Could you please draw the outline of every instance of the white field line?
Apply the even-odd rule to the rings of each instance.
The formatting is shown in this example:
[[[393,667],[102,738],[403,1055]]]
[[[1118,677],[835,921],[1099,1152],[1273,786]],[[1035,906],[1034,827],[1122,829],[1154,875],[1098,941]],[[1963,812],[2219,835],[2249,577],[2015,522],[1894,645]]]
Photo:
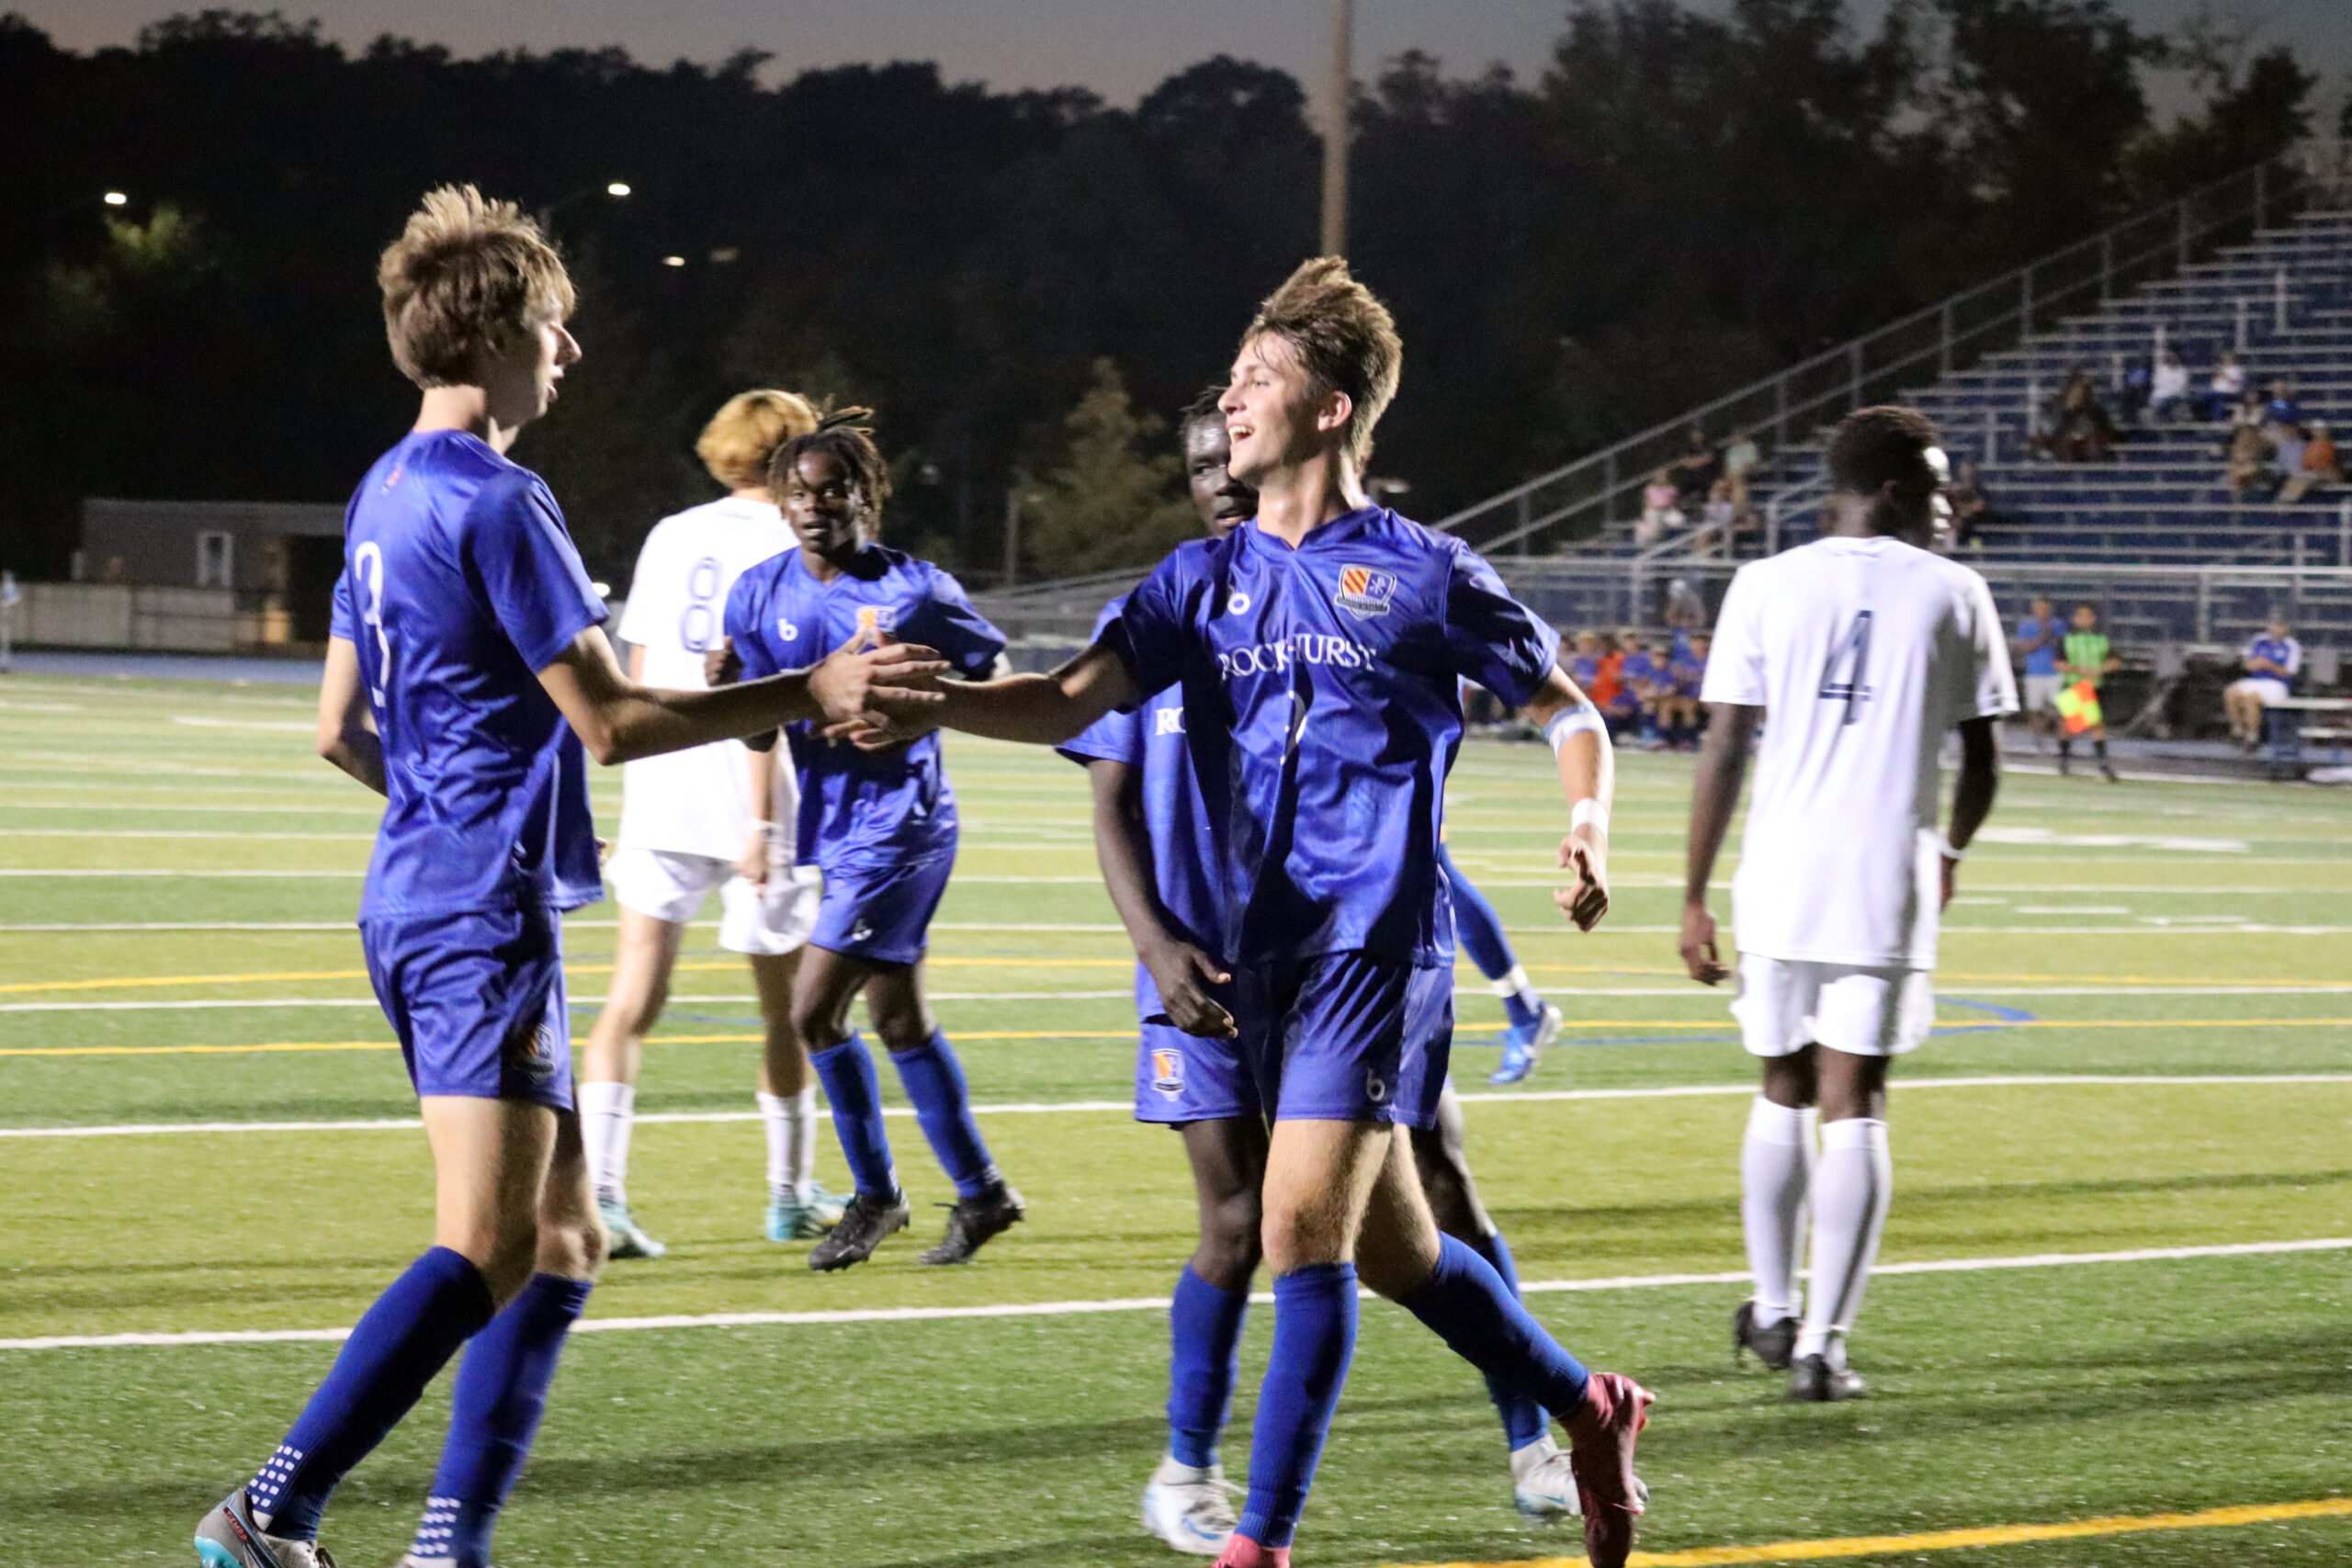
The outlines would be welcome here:
[[[745,1312],[582,1319],[572,1327],[572,1334],[694,1328],[788,1326],[1031,1317],[1054,1317],[1166,1311],[1172,1303],[1165,1296],[1085,1301],[782,1312]],[[2076,1254],[2045,1254],[1879,1263],[1872,1276],[1938,1274],[2352,1250],[2352,1237],[2327,1237]],[[21,1351],[299,1342],[338,1342],[349,1337],[348,1327],[328,1328],[53,1336],[0,1339],[0,1350]],[[1752,1275],[1743,1270],[1521,1282],[1522,1294],[1578,1293],[1679,1287],[1748,1284]],[[1252,1303],[1272,1304],[1272,1292],[1253,1292]]]
[[[1949,998],[1989,997],[2039,998],[2334,996],[2352,993],[2352,984],[2314,983],[2299,985],[2127,986],[1938,987],[1938,995]],[[379,1002],[373,996],[351,998],[287,998],[0,1002],[0,1014],[193,1010],[377,1008]],[[1040,1001],[1126,999],[1134,996],[1132,987],[1103,989],[964,991],[925,990],[929,999],[943,1001]],[[1544,987],[1547,998],[1657,998],[1706,1001],[1724,996],[1686,984],[1668,987]],[[669,1005],[756,1006],[757,997],[747,993],[732,995],[670,995]],[[1491,995],[1491,987],[1478,983],[1456,986],[1455,997],[1475,999]],[[1572,1031],[1577,1021],[1571,1016],[1564,1026]],[[1039,960],[1038,967],[1052,967],[1051,960]]]
[[[2173,1075],[2010,1075],[1895,1080],[1888,1087],[1897,1092],[1941,1089],[1999,1089],[2027,1087],[2135,1088],[2352,1084],[2352,1073]],[[177,1122],[0,1128],[0,1140],[160,1135],[374,1131],[421,1128],[421,1121],[413,1117],[308,1121]],[[1468,1092],[1457,1097],[1465,1103],[1570,1102],[1754,1096],[1755,1085],[1743,1083],[1512,1092]],[[974,1113],[989,1115],[1131,1112],[1131,1100],[976,1104]],[[762,1111],[639,1112],[633,1120],[639,1124],[751,1122],[762,1120]],[[910,1107],[885,1107],[884,1116],[911,1117]]]
[[[151,840],[374,842],[375,833],[349,833],[246,830],[82,829],[22,829],[0,828],[0,838],[127,840]]]

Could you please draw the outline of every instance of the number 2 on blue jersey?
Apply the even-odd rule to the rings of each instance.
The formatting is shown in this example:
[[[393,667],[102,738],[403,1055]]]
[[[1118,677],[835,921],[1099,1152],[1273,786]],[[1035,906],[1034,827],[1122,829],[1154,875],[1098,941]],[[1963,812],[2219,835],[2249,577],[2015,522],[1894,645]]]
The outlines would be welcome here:
[[[1866,681],[1872,611],[1858,611],[1849,627],[1837,638],[1825,670],[1818,695],[1823,700],[1842,701],[1846,705],[1842,725],[1851,725],[1860,717],[1861,705],[1873,694]]]

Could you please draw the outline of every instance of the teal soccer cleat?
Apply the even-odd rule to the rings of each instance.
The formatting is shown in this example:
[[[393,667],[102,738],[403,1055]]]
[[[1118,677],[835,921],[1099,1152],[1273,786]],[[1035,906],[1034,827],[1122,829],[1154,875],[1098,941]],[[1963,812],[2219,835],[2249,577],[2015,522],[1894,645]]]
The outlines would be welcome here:
[[[599,1209],[608,1237],[608,1258],[615,1259],[639,1258],[658,1258],[667,1254],[667,1246],[651,1237],[638,1225],[627,1203],[612,1201],[599,1198]]]
[[[283,1540],[266,1534],[252,1512],[244,1489],[241,1487],[207,1513],[196,1529],[193,1543],[203,1568],[336,1568],[332,1555],[314,1542]]]
[[[804,1204],[788,1198],[772,1200],[766,1211],[765,1234],[768,1240],[778,1243],[819,1239],[840,1223],[845,1211],[845,1201],[813,1183],[810,1197]]]
[[[1487,1082],[1499,1086],[1521,1082],[1531,1075],[1544,1050],[1556,1039],[1565,1022],[1559,1009],[1547,1002],[1544,1005],[1541,1018],[1532,1030],[1514,1027],[1506,1031],[1502,1037],[1502,1055],[1500,1063]]]

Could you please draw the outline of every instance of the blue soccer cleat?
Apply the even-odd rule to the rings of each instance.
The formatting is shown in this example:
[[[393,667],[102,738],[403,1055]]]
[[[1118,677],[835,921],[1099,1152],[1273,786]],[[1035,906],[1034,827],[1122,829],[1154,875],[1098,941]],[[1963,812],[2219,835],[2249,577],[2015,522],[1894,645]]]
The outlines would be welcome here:
[[[1556,1039],[1565,1022],[1559,1009],[1547,1002],[1543,1005],[1541,1017],[1532,1029],[1512,1026],[1502,1034],[1502,1055],[1498,1066],[1487,1081],[1498,1086],[1519,1083],[1530,1076],[1544,1049]]]
[[[847,1207],[844,1201],[812,1183],[810,1197],[804,1204],[788,1197],[773,1199],[766,1211],[765,1235],[772,1242],[816,1240],[839,1224]]]

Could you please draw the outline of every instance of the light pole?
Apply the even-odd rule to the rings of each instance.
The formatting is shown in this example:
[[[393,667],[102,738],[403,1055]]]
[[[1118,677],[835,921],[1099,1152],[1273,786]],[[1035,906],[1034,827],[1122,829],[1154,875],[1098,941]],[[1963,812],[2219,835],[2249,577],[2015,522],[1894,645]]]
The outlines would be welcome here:
[[[633,187],[627,182],[613,179],[600,186],[583,186],[540,209],[537,214],[538,224],[543,231],[551,231],[555,215],[565,208],[582,199],[599,195],[616,201],[626,199],[633,195]]]
[[[1345,254],[1348,211],[1348,158],[1351,131],[1352,29],[1352,0],[1330,0],[1331,48],[1325,109],[1323,177],[1321,216],[1321,252],[1325,254]]]

